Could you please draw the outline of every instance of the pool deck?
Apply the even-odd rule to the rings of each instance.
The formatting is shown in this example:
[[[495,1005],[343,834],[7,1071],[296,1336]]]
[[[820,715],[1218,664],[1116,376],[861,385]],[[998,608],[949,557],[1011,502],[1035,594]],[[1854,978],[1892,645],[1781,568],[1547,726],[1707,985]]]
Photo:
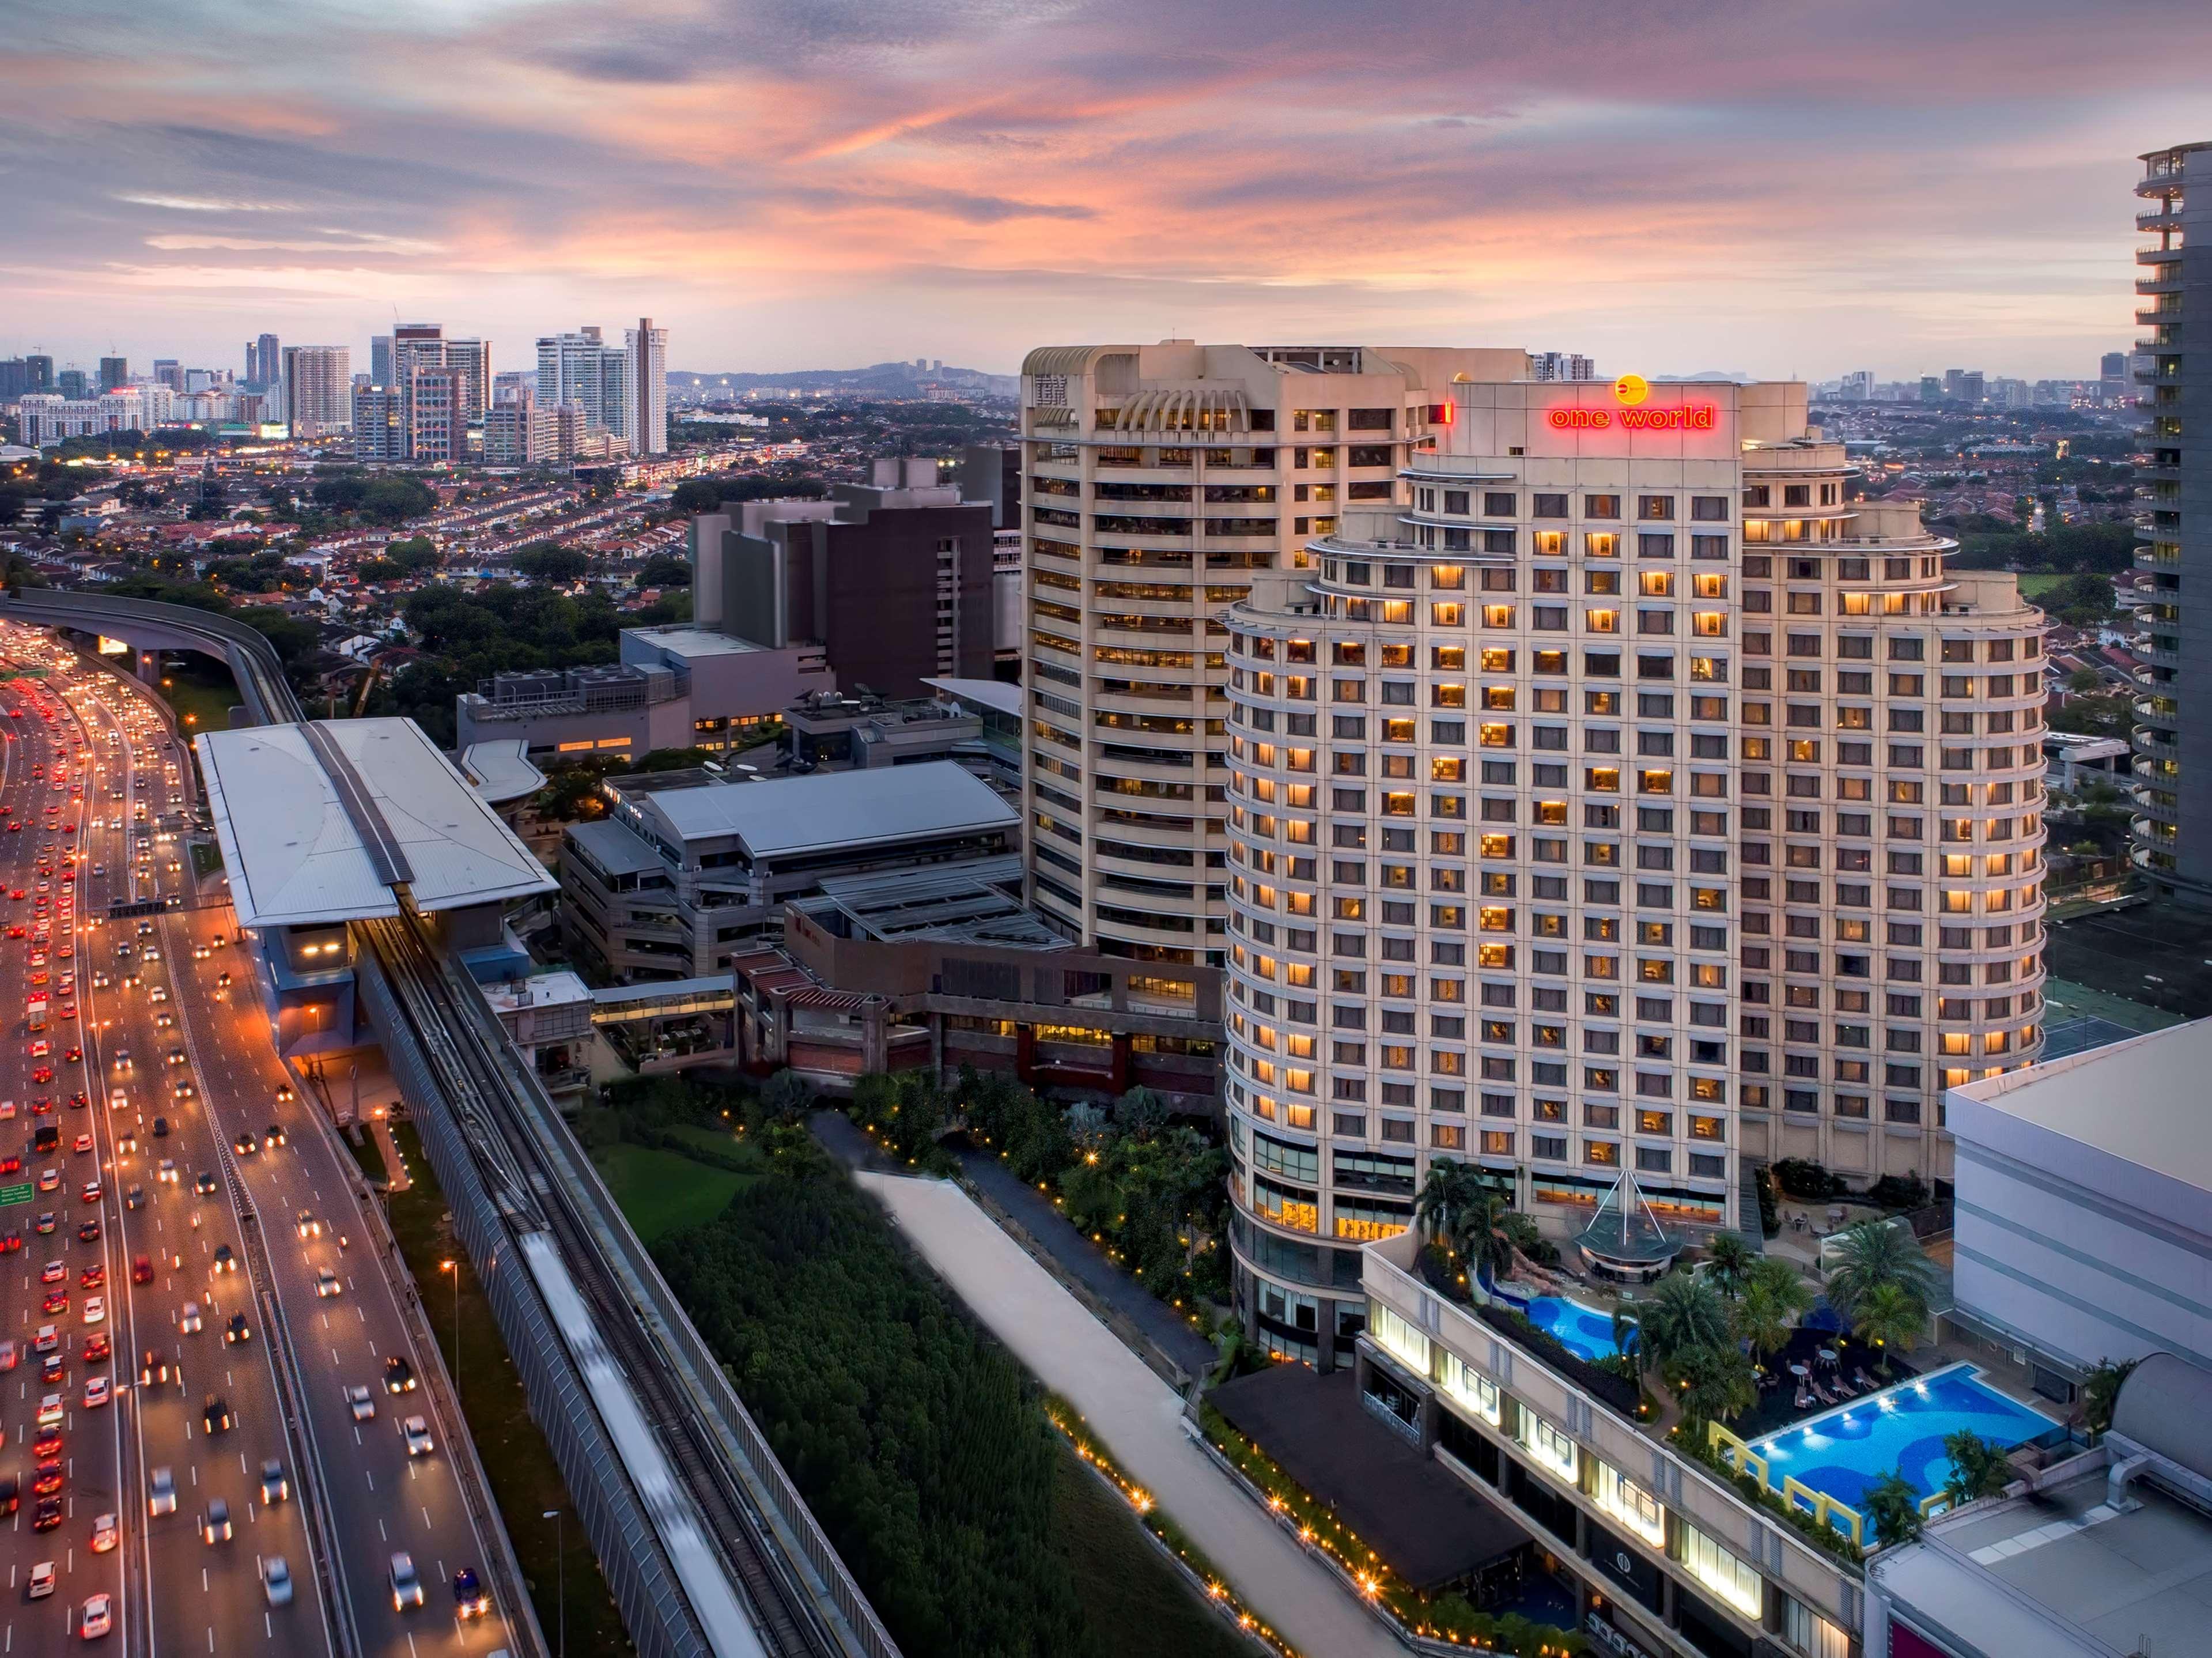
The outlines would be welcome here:
[[[1964,1368],[1973,1373],[1972,1379],[1992,1393],[2043,1418],[2052,1429],[2067,1425],[2048,1411],[2048,1402],[2017,1397],[1984,1374],[1979,1362],[1963,1359],[1929,1368],[1916,1377],[1903,1378],[1876,1391],[1811,1413],[1770,1430],[1750,1442],[1752,1450],[1764,1456],[1772,1442],[1796,1433],[1818,1431],[1822,1422],[1857,1411],[1876,1406],[1886,1397],[1903,1388],[1921,1387]]]

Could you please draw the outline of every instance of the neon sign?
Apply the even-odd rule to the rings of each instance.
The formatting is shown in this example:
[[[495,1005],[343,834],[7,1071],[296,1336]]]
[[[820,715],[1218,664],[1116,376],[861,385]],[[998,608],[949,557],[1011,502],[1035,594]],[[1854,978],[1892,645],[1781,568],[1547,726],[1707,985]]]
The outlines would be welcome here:
[[[1711,403],[1663,408],[1631,407],[1615,411],[1576,407],[1551,410],[1547,418],[1550,426],[1559,430],[1609,430],[1617,424],[1626,430],[1711,431],[1717,428],[1717,407]]]

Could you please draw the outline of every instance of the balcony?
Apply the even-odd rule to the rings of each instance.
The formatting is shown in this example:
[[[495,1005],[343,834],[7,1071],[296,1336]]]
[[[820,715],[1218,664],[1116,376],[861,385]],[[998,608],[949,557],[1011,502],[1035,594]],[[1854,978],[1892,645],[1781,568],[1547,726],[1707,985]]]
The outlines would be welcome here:
[[[2180,201],[2176,200],[2136,215],[2135,228],[2140,232],[2181,229],[2183,222]]]
[[[2155,726],[2140,726],[2131,732],[2131,744],[2137,753],[2159,758],[2179,759],[2179,750],[2170,731]]]

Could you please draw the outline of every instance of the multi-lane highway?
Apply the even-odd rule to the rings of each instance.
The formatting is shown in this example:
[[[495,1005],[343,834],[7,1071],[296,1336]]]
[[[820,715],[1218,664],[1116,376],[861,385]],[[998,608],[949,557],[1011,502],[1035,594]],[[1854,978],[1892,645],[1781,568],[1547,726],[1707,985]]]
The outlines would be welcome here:
[[[241,1654],[280,1647],[414,1657],[512,1646],[500,1609],[460,1617],[454,1576],[486,1556],[447,1460],[450,1427],[434,1409],[394,1292],[374,1259],[349,1161],[310,1102],[292,1098],[246,948],[225,905],[167,908],[191,882],[178,826],[189,798],[190,759],[140,692],[103,674],[63,674],[68,652],[11,628],[0,649],[56,674],[0,688],[0,802],[23,830],[0,829],[0,920],[25,930],[0,942],[0,1092],[18,1100],[17,1119],[0,1122],[0,1186],[57,1167],[59,1188],[0,1211],[0,1228],[27,1233],[21,1256],[0,1255],[0,1320],[24,1349],[49,1322],[65,1350],[60,1526],[32,1530],[40,1356],[27,1354],[0,1386],[0,1420],[23,1485],[6,1572],[19,1597],[40,1562],[55,1567],[52,1597],[10,1601],[0,1620],[0,1654],[44,1651],[79,1638],[88,1597],[107,1594],[112,1639],[131,1654]],[[46,1315],[46,1262],[62,1261],[69,1308]],[[393,1588],[393,1556],[410,1559],[423,1604]],[[58,1151],[33,1159],[29,1142],[38,1124],[59,1125]],[[92,1552],[96,1519],[112,1514],[121,1546]],[[110,1376],[114,1404],[87,1404],[91,1376]],[[106,1331],[112,1357],[88,1363],[88,1338]],[[102,1324],[82,1325],[89,1295],[105,1296]],[[319,1564],[339,1591],[326,1608],[319,1588]],[[289,1434],[281,1404],[288,1387],[300,1408]],[[272,1571],[289,1583],[289,1600],[268,1591]],[[49,1208],[58,1216],[52,1235],[33,1229]],[[4,1173],[9,1153],[25,1157],[23,1178]],[[86,1218],[98,1218],[98,1238],[75,1240]],[[155,1490],[166,1470],[174,1511]],[[319,1495],[319,1524],[299,1498]],[[112,905],[154,909],[111,918]]]

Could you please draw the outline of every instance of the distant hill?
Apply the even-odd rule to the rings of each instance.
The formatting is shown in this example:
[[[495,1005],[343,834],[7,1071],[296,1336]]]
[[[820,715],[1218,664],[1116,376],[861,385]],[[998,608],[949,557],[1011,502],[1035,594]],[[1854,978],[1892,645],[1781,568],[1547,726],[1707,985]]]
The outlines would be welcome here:
[[[1019,395],[1019,378],[950,366],[925,370],[912,361],[884,362],[860,369],[795,370],[775,373],[707,373],[671,370],[667,377],[670,386],[709,391],[726,389],[734,395],[766,389],[790,388],[805,392],[845,391],[871,393],[896,397],[917,397],[932,388],[945,387],[1011,398]]]

